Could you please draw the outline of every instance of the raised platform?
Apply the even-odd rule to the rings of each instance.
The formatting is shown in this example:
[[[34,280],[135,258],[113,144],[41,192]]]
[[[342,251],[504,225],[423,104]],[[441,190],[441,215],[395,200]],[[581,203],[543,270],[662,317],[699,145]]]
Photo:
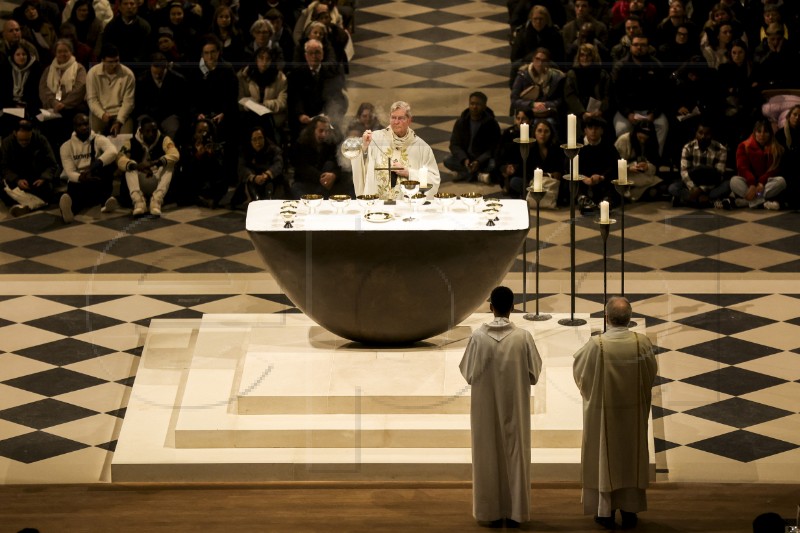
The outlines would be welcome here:
[[[117,482],[348,480],[469,480],[471,476],[469,390],[457,367],[473,328],[490,319],[488,314],[475,314],[451,331],[408,347],[379,349],[354,343],[331,334],[303,315],[225,315],[207,315],[201,320],[158,320],[152,322],[112,464],[112,479]],[[579,477],[582,402],[572,379],[572,354],[590,337],[589,325],[572,328],[557,325],[560,314],[545,322],[529,322],[514,314],[512,321],[533,332],[544,363],[542,376],[532,393],[532,479],[540,481],[577,481]],[[651,468],[654,472],[654,456],[651,444]]]

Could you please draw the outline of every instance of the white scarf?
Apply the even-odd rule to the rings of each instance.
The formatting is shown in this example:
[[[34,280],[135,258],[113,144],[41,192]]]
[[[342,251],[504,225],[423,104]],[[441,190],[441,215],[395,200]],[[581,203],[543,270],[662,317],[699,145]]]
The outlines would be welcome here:
[[[70,56],[69,60],[63,64],[59,64],[55,59],[51,64],[46,81],[48,89],[54,93],[58,93],[59,88],[63,87],[63,93],[70,93],[75,83],[78,70],[78,64],[74,56]]]

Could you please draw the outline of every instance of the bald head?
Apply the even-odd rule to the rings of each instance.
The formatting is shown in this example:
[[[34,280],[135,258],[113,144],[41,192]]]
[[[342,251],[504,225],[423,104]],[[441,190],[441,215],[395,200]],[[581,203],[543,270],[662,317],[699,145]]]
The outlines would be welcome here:
[[[605,307],[606,320],[609,325],[619,327],[625,327],[629,324],[632,312],[631,306],[629,302],[626,298],[619,296],[614,296],[609,299]]]
[[[6,42],[10,44],[18,44],[21,39],[21,29],[19,24],[14,20],[8,20],[5,24],[3,30],[3,37]]]

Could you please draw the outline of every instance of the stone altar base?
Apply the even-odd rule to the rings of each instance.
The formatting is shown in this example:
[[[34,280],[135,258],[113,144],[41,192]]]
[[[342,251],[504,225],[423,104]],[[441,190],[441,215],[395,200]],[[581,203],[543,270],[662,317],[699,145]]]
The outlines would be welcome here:
[[[386,481],[469,481],[471,477],[469,389],[457,368],[472,330],[490,319],[490,314],[476,313],[448,332],[408,347],[374,348],[339,338],[300,314],[238,315],[206,315],[200,320],[156,320],[152,321],[112,463],[113,482],[215,482],[361,480]],[[517,313],[511,319],[534,334],[543,362],[543,374],[532,392],[532,480],[537,481],[579,481],[582,403],[572,377],[572,354],[590,338],[589,325],[573,328],[558,325],[561,314],[546,322],[527,322]],[[656,468],[650,431],[651,480]]]

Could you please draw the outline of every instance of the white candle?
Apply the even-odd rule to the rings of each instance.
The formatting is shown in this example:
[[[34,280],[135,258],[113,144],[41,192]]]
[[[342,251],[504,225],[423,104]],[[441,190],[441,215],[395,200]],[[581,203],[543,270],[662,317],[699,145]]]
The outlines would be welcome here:
[[[620,159],[618,162],[618,184],[627,184],[628,181],[627,176],[627,161],[624,159]]]
[[[543,189],[543,172],[541,168],[536,168],[534,172],[533,184],[533,188],[534,192],[541,192]]]
[[[578,179],[580,174],[579,173],[579,157],[580,156],[576,155],[573,160],[573,179]]]
[[[568,147],[576,147],[576,115],[572,114],[568,114],[567,131],[567,143]]]
[[[604,200],[600,202],[600,223],[609,223],[609,202]]]
[[[524,142],[528,142],[529,140],[529,125],[524,123],[520,125],[520,140]]]
[[[418,180],[421,188],[427,187],[428,183],[428,170],[427,166],[423,166],[419,168],[418,176]]]

